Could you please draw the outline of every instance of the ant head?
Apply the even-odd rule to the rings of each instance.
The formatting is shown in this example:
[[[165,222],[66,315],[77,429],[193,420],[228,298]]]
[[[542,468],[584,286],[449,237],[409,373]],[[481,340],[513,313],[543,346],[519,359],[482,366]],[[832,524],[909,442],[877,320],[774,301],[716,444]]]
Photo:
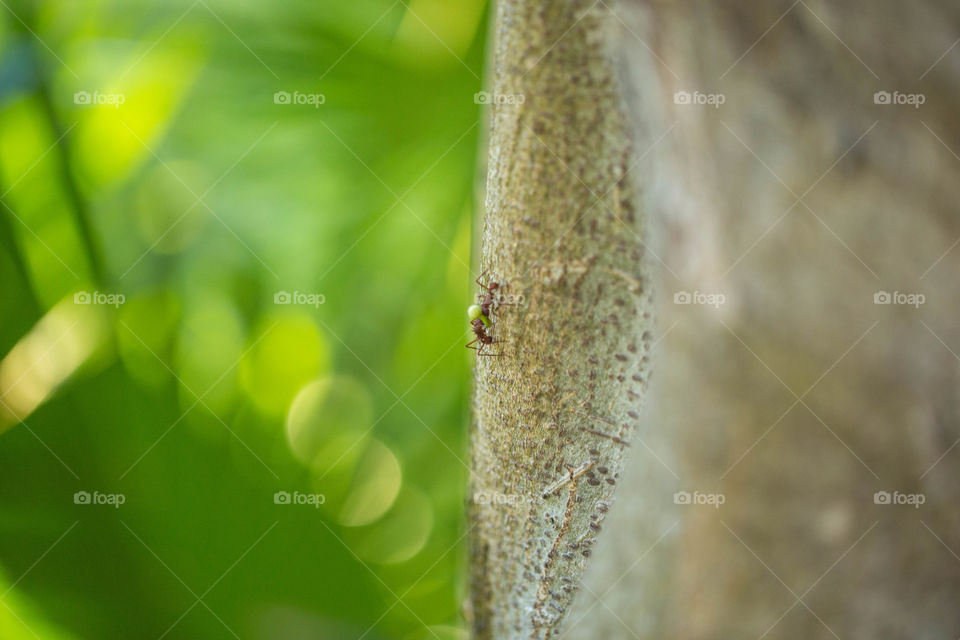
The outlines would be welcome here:
[[[488,289],[492,291],[492,290],[496,290],[500,286],[498,282],[494,281],[492,281],[488,283]]]

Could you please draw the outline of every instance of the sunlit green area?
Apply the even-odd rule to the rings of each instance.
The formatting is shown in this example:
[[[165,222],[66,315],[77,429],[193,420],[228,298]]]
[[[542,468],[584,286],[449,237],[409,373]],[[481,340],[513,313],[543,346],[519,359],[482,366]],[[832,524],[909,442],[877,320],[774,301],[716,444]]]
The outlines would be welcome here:
[[[202,638],[282,639],[331,638],[461,638],[462,630],[466,432],[470,358],[464,310],[472,297],[471,232],[481,115],[473,94],[480,89],[488,5],[482,0],[391,0],[254,2],[247,0],[3,2],[0,8],[0,639]]]

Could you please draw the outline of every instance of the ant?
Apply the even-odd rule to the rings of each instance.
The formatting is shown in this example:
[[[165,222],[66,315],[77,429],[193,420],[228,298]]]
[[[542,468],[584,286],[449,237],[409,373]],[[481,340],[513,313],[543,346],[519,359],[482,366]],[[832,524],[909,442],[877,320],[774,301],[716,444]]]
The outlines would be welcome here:
[[[499,290],[502,290],[505,286],[496,281],[490,281],[485,285],[480,281],[487,272],[486,271],[475,280],[476,284],[483,289],[486,293],[479,296],[480,308],[482,315],[488,318],[491,317],[491,309],[501,304],[510,306],[516,303],[503,302],[503,295],[495,293]]]
[[[492,317],[492,310],[500,304],[513,304],[501,302],[496,296],[496,292],[504,287],[496,281],[490,281],[486,284],[482,284],[481,280],[487,272],[485,271],[474,282],[486,292],[478,296],[478,304],[471,305],[468,309],[468,315],[473,332],[477,337],[466,345],[469,348],[477,350],[479,356],[498,356],[502,354],[484,353],[484,347],[494,343],[496,339],[487,331],[493,326]],[[481,343],[479,347],[471,346],[478,342]]]
[[[481,305],[471,305],[468,309],[468,315],[473,332],[477,337],[464,346],[476,350],[478,356],[489,356],[494,357],[502,354],[498,354],[484,353],[483,349],[494,342],[494,338],[487,331],[487,327],[492,326],[492,323],[486,314],[484,314]],[[478,347],[470,346],[479,341],[481,345]]]

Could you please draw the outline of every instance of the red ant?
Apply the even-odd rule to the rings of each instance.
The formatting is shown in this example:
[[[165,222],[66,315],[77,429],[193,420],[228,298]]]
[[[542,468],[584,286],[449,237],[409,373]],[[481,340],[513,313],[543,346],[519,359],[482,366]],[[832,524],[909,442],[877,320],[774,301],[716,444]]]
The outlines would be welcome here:
[[[486,291],[486,293],[480,300],[480,308],[484,316],[490,317],[491,307],[495,301],[494,296],[495,291],[501,287],[497,281],[491,281],[486,285],[482,284],[480,281],[484,274],[481,274],[475,281],[476,284]]]
[[[471,326],[474,333],[477,337],[464,346],[476,350],[478,356],[499,356],[500,354],[484,353],[483,349],[494,342],[494,338],[487,331],[487,327],[492,325],[488,317],[484,314],[480,305],[471,305],[468,309],[468,316],[471,321]],[[481,345],[478,347],[470,346],[479,341]]]
[[[496,291],[501,290],[506,287],[495,281],[490,281],[485,285],[480,281],[486,273],[486,271],[474,281],[476,284],[487,292],[483,295],[479,296],[479,304],[482,314],[488,318],[492,317],[491,314],[491,309],[502,304],[510,306],[516,303],[510,302],[504,302],[502,293],[498,295]]]
[[[492,309],[501,302],[494,297],[497,290],[502,288],[498,282],[492,280],[485,285],[480,281],[487,272],[483,273],[474,282],[486,292],[479,300],[480,304],[471,305],[468,309],[468,315],[472,329],[476,338],[464,346],[477,350],[479,356],[498,356],[502,354],[483,353],[484,347],[494,343],[494,337],[488,333],[488,327],[492,327],[491,314]],[[470,346],[479,341],[480,347]]]

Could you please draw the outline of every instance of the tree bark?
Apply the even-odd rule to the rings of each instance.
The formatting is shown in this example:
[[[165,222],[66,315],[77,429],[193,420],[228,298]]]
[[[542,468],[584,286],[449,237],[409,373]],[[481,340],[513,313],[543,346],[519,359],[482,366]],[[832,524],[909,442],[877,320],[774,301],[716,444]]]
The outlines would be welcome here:
[[[649,186],[644,204],[650,220],[660,331],[656,374],[638,434],[658,456],[636,451],[566,627],[565,638],[954,638],[960,635],[960,466],[960,408],[957,401],[960,324],[958,316],[960,125],[956,117],[960,103],[960,5],[933,1],[853,3],[785,0],[771,3],[629,2],[612,7],[626,26],[619,34],[631,115],[648,128],[672,131],[636,168]],[[676,104],[673,96],[682,91],[725,96],[723,105]],[[722,294],[723,305],[674,304],[675,293]],[[723,505],[674,503],[677,491],[723,496]],[[923,97],[920,105],[896,101],[896,93]]]
[[[615,18],[596,3],[578,0],[555,1],[505,0],[497,8],[485,222],[482,237],[482,264],[487,280],[499,282],[506,297],[492,312],[494,343],[477,360],[470,517],[472,527],[471,616],[475,638],[554,638],[607,514],[639,416],[641,396],[646,388],[652,335],[651,303],[637,190],[629,178],[633,143],[613,54]]]
[[[944,1],[849,3],[803,0],[756,3],[503,1],[497,13],[494,92],[526,95],[524,104],[493,106],[482,264],[525,302],[496,309],[494,332],[502,357],[478,359],[474,432],[472,601],[476,638],[811,638],[954,638],[960,635],[960,466],[958,272],[959,265],[960,73],[960,6]],[[644,400],[653,342],[657,375]],[[650,326],[654,292],[658,329]]]

